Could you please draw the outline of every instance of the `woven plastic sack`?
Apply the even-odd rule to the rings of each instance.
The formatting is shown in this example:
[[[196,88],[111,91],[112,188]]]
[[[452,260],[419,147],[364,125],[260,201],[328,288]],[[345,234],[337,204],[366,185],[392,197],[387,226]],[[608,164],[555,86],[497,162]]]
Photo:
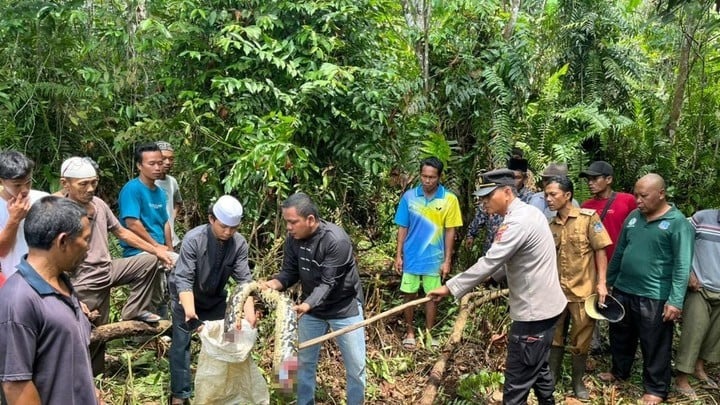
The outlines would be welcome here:
[[[269,393],[266,382],[261,373],[249,354],[257,338],[257,330],[252,328],[247,321],[243,320],[242,331],[235,332],[233,342],[228,342],[223,335],[223,320],[205,322],[203,327],[199,334],[202,342],[195,379],[195,395],[194,404],[269,404]]]

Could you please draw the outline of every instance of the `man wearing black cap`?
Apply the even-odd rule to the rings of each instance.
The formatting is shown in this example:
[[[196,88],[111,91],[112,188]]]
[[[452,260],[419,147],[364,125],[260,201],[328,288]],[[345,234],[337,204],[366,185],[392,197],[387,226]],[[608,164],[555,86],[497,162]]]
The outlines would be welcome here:
[[[477,192],[487,213],[503,215],[505,219],[496,234],[494,242],[486,254],[467,270],[449,280],[446,285],[431,291],[428,295],[438,300],[451,294],[458,299],[470,291],[501,267],[506,266],[507,278],[510,291],[509,306],[513,322],[510,328],[503,398],[505,404],[525,404],[532,388],[540,404],[554,404],[552,375],[548,365],[548,356],[556,322],[567,303],[558,280],[554,240],[545,216],[541,212],[516,197],[514,172],[505,168],[482,174],[483,182]]]
[[[612,259],[619,234],[626,218],[637,206],[633,195],[626,193],[612,191],[613,173],[613,166],[604,161],[595,161],[579,174],[581,178],[586,178],[590,192],[594,195],[591,199],[584,201],[581,206],[582,208],[593,209],[597,212],[604,226],[611,238],[612,244],[605,248],[608,260]],[[604,339],[601,327],[596,327],[594,331],[591,346],[593,353],[599,352],[602,348]]]
[[[611,259],[614,252],[616,242],[621,230],[623,222],[632,211],[637,208],[634,196],[630,194],[621,192],[616,192],[612,190],[613,175],[613,167],[608,163],[604,161],[596,161],[591,163],[587,169],[583,170],[580,174],[580,178],[586,178],[590,191],[594,196],[581,204],[582,208],[586,208],[593,209],[597,211],[613,243],[614,244],[606,248],[608,259]]]
[[[467,235],[465,239],[466,246],[470,248],[478,235],[482,227],[486,228],[485,238],[482,246],[481,255],[485,254],[489,248],[499,227],[503,220],[502,216],[496,214],[490,215],[482,208],[482,205],[478,205],[475,217],[468,227]],[[517,192],[517,197],[523,202],[528,203],[533,194],[529,189],[525,187],[525,182],[527,178],[527,169],[528,167],[527,160],[518,158],[511,158],[508,162],[508,168],[514,172],[515,185]]]

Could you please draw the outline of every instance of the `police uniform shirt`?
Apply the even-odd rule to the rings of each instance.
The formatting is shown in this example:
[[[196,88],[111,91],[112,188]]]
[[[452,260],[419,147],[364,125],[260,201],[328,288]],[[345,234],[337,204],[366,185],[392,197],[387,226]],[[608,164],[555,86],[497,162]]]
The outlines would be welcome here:
[[[516,198],[511,202],[503,222],[496,234],[494,242],[486,254],[467,270],[449,280],[446,284],[454,297],[460,298],[504,265],[507,265],[507,278],[510,291],[509,301],[511,318],[515,321],[538,321],[551,318],[561,313],[565,308],[567,301],[558,281],[554,241],[545,216],[541,211]]]

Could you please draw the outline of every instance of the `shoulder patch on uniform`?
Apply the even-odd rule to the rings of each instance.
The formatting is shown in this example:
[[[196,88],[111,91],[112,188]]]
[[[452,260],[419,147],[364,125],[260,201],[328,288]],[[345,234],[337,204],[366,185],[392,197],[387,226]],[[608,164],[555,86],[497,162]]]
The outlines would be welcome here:
[[[507,224],[503,224],[497,229],[493,243],[501,242],[504,232],[507,230],[508,226]]]
[[[584,215],[591,216],[596,213],[596,210],[587,208],[581,208],[580,211],[580,213]]]
[[[593,225],[593,229],[595,233],[599,233],[603,231],[603,226],[601,222],[595,222]]]

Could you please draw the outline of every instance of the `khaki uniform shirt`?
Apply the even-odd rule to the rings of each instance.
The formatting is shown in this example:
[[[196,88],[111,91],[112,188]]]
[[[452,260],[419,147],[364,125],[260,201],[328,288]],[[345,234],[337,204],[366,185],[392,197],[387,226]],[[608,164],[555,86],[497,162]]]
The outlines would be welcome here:
[[[449,280],[446,284],[453,296],[459,299],[503,266],[507,266],[507,278],[510,292],[509,296],[510,318],[515,321],[539,321],[551,318],[559,314],[565,309],[567,302],[558,280],[555,250],[547,219],[540,210],[523,202],[516,197],[511,203],[504,219],[495,236],[495,240],[486,254],[467,270]]]
[[[561,288],[570,302],[582,302],[590,295],[594,293],[597,282],[597,278],[595,262],[595,252],[608,246],[612,245],[612,241],[595,210],[572,207],[567,218],[563,221],[557,216],[550,220],[550,226],[557,251],[557,262]]]

